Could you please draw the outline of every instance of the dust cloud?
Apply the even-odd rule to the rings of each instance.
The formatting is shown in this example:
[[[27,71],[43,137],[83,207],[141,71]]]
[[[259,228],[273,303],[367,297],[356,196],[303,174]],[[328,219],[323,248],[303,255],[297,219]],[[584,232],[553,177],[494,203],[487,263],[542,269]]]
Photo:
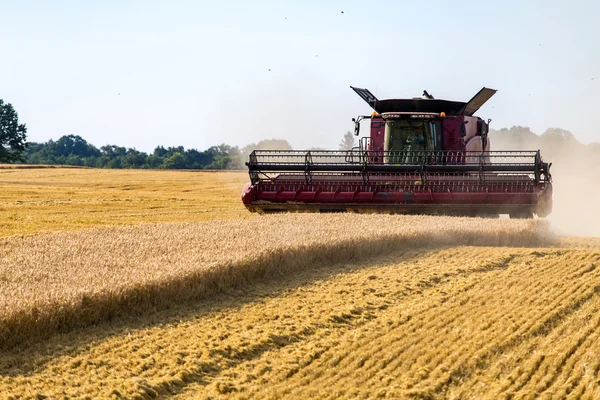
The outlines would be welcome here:
[[[554,205],[552,214],[548,217],[553,229],[557,234],[571,236],[591,236],[600,237],[600,169],[598,165],[598,159],[596,162],[576,154],[568,154],[555,160],[551,169],[553,173],[553,187],[554,191],[553,198]]]
[[[579,143],[570,132],[560,129],[549,129],[543,134],[539,136],[532,133],[528,128],[514,127],[490,132],[492,150],[535,150],[540,149],[543,160],[552,163],[550,170],[553,180],[553,210],[548,219],[554,232],[562,236],[589,236],[600,237],[600,145],[596,143],[586,145]]]

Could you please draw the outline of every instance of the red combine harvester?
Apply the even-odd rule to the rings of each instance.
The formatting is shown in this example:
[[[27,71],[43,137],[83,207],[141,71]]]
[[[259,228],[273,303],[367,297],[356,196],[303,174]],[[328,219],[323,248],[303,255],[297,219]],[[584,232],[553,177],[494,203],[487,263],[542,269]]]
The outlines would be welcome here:
[[[250,211],[262,213],[281,212],[351,212],[431,214],[496,217],[500,214],[509,214],[511,218],[532,218],[534,214],[542,218],[550,214],[552,207],[552,187],[549,163],[543,162],[539,151],[490,151],[489,122],[472,115],[497,91],[483,87],[468,103],[435,99],[424,90],[424,98],[379,100],[369,90],[350,87],[375,110],[371,115],[354,118],[355,132],[358,136],[361,121],[370,119],[370,136],[361,138],[357,147],[346,151],[255,150],[250,155],[247,164],[251,181],[242,191],[242,201]]]

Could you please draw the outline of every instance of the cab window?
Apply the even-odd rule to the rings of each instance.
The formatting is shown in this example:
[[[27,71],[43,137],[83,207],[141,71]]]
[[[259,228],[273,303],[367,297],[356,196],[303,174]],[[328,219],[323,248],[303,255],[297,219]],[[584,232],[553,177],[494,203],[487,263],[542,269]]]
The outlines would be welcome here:
[[[385,150],[389,151],[389,163],[408,163],[415,162],[414,158],[419,155],[416,152],[435,150],[436,146],[436,126],[429,121],[421,120],[408,120],[398,119],[386,121],[385,142]]]

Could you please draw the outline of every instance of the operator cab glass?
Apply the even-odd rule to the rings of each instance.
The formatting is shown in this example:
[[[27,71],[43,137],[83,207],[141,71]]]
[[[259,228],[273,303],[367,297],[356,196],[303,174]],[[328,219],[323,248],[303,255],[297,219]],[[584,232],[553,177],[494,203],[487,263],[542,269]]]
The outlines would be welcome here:
[[[409,163],[417,162],[425,151],[433,151],[441,149],[441,123],[430,119],[389,119],[386,121],[385,134],[385,150],[389,152],[387,162],[392,164]]]

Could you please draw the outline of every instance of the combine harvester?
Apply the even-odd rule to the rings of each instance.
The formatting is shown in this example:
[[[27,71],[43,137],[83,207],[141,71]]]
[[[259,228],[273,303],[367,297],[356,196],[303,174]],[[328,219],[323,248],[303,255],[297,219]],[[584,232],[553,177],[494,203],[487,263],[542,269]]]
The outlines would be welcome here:
[[[543,162],[539,151],[490,151],[489,122],[472,115],[497,91],[483,87],[468,103],[435,99],[424,90],[423,98],[378,100],[369,90],[350,87],[375,110],[372,114],[353,119],[355,136],[359,134],[361,121],[370,119],[370,136],[359,139],[359,146],[347,151],[254,150],[247,163],[251,182],[243,189],[242,200],[249,211],[262,213],[283,212],[351,212],[429,214],[496,217],[500,214],[509,214],[511,218],[547,217],[552,210],[552,190],[550,164]]]

